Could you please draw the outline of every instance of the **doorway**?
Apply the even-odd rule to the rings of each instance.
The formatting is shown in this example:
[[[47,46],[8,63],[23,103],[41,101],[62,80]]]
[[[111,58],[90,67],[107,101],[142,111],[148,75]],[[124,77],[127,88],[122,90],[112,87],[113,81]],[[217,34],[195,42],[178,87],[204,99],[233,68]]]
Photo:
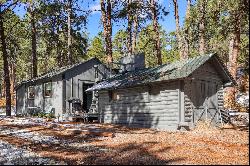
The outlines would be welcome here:
[[[218,103],[218,98],[217,94],[218,88],[218,83],[215,81],[202,80],[198,80],[193,83],[192,92],[193,92],[192,99],[194,106],[195,111],[193,116],[193,120],[195,123],[199,120],[205,120],[209,119],[214,120],[215,116],[217,115]]]
[[[92,96],[93,98],[92,92],[86,92],[87,89],[93,86],[93,84],[82,84],[82,93],[83,97],[82,95],[83,102],[83,106],[82,104],[83,110],[84,110],[88,112],[89,109],[91,105],[92,101]]]

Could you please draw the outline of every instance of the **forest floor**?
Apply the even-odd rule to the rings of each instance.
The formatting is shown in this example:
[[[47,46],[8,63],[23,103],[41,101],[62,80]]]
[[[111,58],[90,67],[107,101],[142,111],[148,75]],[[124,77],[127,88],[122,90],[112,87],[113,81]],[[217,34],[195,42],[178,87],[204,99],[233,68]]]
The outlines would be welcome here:
[[[230,127],[222,129],[198,126],[194,131],[186,131],[170,132],[148,129],[131,128],[114,125],[102,124],[64,123],[60,123],[48,122],[44,119],[38,118],[21,118],[11,117],[13,118],[0,117],[0,165],[7,164],[23,165],[24,164],[35,164],[52,165],[56,164],[65,165],[87,164],[86,165],[98,164],[105,165],[115,164],[144,165],[158,164],[162,165],[189,164],[212,164],[249,165],[249,139],[248,130],[244,131],[233,129]]]

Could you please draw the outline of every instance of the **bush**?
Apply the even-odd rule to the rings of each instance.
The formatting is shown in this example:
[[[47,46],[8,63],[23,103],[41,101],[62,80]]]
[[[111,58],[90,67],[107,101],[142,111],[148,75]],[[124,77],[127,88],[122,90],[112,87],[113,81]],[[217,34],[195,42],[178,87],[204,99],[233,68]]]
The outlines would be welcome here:
[[[40,118],[42,118],[46,117],[46,113],[42,112],[40,112],[40,114],[39,112],[37,116]]]

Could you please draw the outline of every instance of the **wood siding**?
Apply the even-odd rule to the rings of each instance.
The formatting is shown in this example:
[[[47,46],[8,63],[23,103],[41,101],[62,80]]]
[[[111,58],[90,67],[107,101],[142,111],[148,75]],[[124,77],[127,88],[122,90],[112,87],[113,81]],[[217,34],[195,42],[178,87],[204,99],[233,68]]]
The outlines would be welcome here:
[[[216,109],[221,108],[223,108],[223,91],[222,80],[219,74],[216,70],[211,62],[207,62],[199,68],[194,72],[192,74],[188,79],[185,79],[184,91],[185,93],[185,120],[186,122],[190,122],[194,125],[199,119],[212,119],[212,123],[217,123],[219,117],[217,116],[219,115],[216,111]],[[204,110],[206,106],[210,109],[207,113]]]
[[[62,80],[60,77],[56,77],[56,78],[40,81],[35,84],[31,84],[31,83],[24,85],[19,88],[17,92],[17,113],[23,114],[27,113],[28,107],[39,107],[43,110],[46,111],[50,111],[52,107],[55,111],[55,115],[61,114],[62,110]],[[46,82],[52,82],[52,96],[50,97],[44,97],[44,88],[43,90],[44,83],[48,83]],[[30,86],[34,86],[35,90],[35,98],[33,99],[28,99],[28,87]]]
[[[224,89],[222,85],[221,85],[219,89],[217,94],[218,98],[218,105],[219,109],[224,109]]]
[[[60,115],[64,114],[69,107],[67,100],[72,97],[79,97],[82,101],[82,95],[83,91],[82,88],[82,84],[91,83],[93,84],[95,81],[95,72],[94,65],[98,65],[99,70],[106,74],[110,71],[100,62],[96,60],[91,60],[71,69],[67,70],[65,74],[60,74],[51,78],[43,79],[37,81],[24,84],[19,87],[16,92],[17,94],[16,99],[17,97],[16,107],[18,113],[27,113],[28,107],[39,107],[47,112],[50,108],[54,108],[56,117],[59,113]],[[49,81],[52,81],[52,97],[43,97],[43,84]],[[35,87],[35,99],[28,99],[28,87],[31,85]],[[100,74],[98,74],[99,78],[104,77]]]
[[[107,91],[103,91],[99,92],[99,110],[101,114],[100,118],[101,122],[108,123],[112,123],[131,126],[134,127],[149,127],[163,129],[172,130],[176,130],[178,126],[179,120],[179,94],[178,85],[175,81],[171,83],[167,83],[155,84],[152,86],[145,86],[130,88],[125,89],[115,90],[116,94],[119,95],[119,100],[115,101],[110,101],[109,92]]]
[[[84,65],[82,65],[78,67],[73,70],[68,71],[65,75],[65,83],[66,85],[64,90],[66,91],[65,97],[63,101],[66,102],[63,104],[67,107],[63,109],[65,110],[70,109],[67,100],[72,97],[75,97],[81,99],[79,100],[83,100],[83,88],[82,90],[83,84],[94,84],[95,82],[95,70],[93,66],[96,65],[98,65],[99,70],[100,70],[107,74],[109,72],[105,67],[104,65],[99,63],[96,61],[92,61],[92,63],[88,63]],[[101,74],[98,74],[98,76],[101,80],[103,78]]]
[[[16,109],[17,113],[21,113],[20,114],[24,113],[27,106],[26,107],[27,101],[26,103],[27,99],[27,95],[25,85],[22,85],[16,93]]]

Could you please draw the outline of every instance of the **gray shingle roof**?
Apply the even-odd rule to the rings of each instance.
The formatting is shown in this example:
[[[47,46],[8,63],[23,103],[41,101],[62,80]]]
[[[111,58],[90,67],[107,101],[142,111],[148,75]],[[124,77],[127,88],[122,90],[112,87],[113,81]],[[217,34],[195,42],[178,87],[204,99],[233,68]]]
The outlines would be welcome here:
[[[90,61],[95,60],[99,61],[100,62],[97,58],[93,58],[76,64],[65,66],[57,69],[53,69],[52,71],[42,74],[35,78],[23,81],[14,88],[16,89],[22,85],[23,84],[29,83],[32,82],[36,82],[36,81],[45,79],[55,77],[53,76],[57,76],[66,72],[69,70],[70,70],[78,66]]]
[[[100,90],[109,89],[114,89],[132,86],[154,82],[157,82],[165,80],[171,80],[185,78],[189,76],[191,74],[202,65],[206,62],[213,57],[216,57],[222,65],[223,65],[221,61],[219,59],[216,54],[206,54],[208,55],[199,56],[185,60],[179,61],[174,62],[170,64],[166,64],[152,68],[150,68],[139,70],[128,72],[124,74],[119,74],[114,76],[95,85],[87,90],[88,91]],[[235,83],[235,82],[225,67],[224,65],[223,68],[225,73],[232,82]]]

